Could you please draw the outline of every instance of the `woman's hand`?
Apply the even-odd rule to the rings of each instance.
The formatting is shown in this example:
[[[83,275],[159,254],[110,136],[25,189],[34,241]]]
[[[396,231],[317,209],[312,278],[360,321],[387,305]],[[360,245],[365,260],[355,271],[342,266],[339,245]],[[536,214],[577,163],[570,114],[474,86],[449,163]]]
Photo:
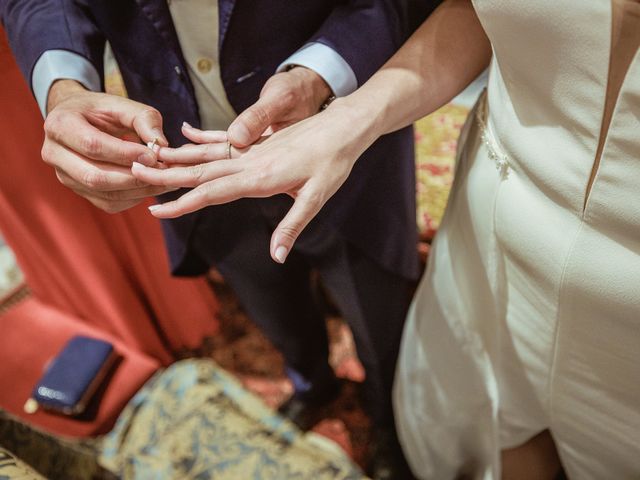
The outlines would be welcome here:
[[[367,127],[347,108],[341,108],[339,101],[335,103],[326,111],[273,134],[262,142],[243,150],[237,158],[227,159],[227,144],[224,132],[204,132],[186,127],[182,130],[192,141],[208,143],[187,145],[176,149],[161,148],[157,157],[172,166],[164,170],[146,167],[137,163],[132,166],[132,172],[140,180],[151,184],[169,187],[195,187],[191,191],[174,201],[150,207],[152,214],[159,218],[173,218],[212,205],[227,203],[243,197],[262,198],[284,193],[294,198],[295,202],[272,236],[270,252],[274,260],[283,263],[300,233],[345,181],[357,159],[376,137],[369,134]],[[233,149],[234,158],[238,150]]]

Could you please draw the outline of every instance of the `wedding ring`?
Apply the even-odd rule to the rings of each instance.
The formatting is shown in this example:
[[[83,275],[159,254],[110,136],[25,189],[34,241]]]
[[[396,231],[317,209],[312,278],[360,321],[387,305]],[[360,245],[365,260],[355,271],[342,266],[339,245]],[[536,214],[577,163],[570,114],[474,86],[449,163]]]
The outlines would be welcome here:
[[[158,146],[158,139],[157,137],[153,139],[153,141],[147,143],[147,147],[152,150],[154,150],[155,147]]]
[[[231,152],[232,146],[228,139],[226,145],[227,159],[232,159],[232,150]]]

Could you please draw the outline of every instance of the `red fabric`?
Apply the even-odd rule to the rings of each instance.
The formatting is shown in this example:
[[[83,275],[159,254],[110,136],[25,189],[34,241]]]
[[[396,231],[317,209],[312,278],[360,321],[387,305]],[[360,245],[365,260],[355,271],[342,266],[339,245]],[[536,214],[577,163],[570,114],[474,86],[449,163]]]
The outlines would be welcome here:
[[[213,335],[217,329],[217,303],[204,279],[179,279],[171,277],[159,223],[143,205],[114,216],[104,213],[59,183],[53,170],[41,160],[40,151],[43,140],[42,117],[7,47],[4,33],[0,30],[0,230],[15,253],[33,292],[40,301],[78,318],[120,339],[128,346],[155,358],[166,364],[173,360],[173,352],[186,348],[193,349],[201,345],[203,337]]]
[[[35,425],[56,433],[74,436],[92,435],[107,431],[126,403],[156,369],[173,361],[177,350],[199,348],[204,338],[217,332],[217,302],[204,279],[177,279],[171,278],[159,224],[143,205],[118,215],[110,215],[98,210],[85,200],[59,184],[53,170],[41,160],[40,151],[43,140],[42,117],[7,47],[4,33],[0,28],[0,231],[15,253],[35,297],[0,315],[0,407],[24,418]],[[95,420],[84,422],[41,412],[33,415],[23,414],[22,407],[46,364],[72,335],[83,333],[113,341],[124,358],[108,385]]]
[[[0,316],[0,404],[3,409],[33,424],[50,432],[72,437],[86,437],[108,432],[127,402],[159,367],[158,361],[142,354],[113,337],[35,299],[29,298]],[[116,365],[98,402],[93,402],[90,408],[98,408],[91,420],[80,420],[40,410],[30,415],[23,412],[23,405],[30,396],[34,386],[42,375],[46,365],[63,347],[70,338],[78,333],[112,342],[121,359]]]

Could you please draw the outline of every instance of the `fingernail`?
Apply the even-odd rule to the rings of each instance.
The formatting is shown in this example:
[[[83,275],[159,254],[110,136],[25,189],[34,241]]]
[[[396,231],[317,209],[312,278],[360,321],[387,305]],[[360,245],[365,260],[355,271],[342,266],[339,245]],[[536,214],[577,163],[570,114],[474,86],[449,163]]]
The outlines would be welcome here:
[[[156,163],[156,159],[155,155],[149,152],[142,154],[137,158],[137,162],[143,165],[148,166],[154,166]]]
[[[241,123],[231,125],[228,131],[228,136],[236,143],[246,144],[249,143],[250,131]]]
[[[157,204],[156,205],[152,205],[148,207],[149,211],[153,213],[153,212],[157,210],[162,206]]]
[[[285,261],[288,253],[288,249],[284,246],[280,246],[276,248],[274,256],[279,263],[283,264]]]
[[[193,129],[193,128],[190,124],[185,121],[184,121],[182,125],[183,128],[186,128]]]
[[[131,166],[132,171],[140,171],[145,168],[143,164],[137,162],[133,162]]]

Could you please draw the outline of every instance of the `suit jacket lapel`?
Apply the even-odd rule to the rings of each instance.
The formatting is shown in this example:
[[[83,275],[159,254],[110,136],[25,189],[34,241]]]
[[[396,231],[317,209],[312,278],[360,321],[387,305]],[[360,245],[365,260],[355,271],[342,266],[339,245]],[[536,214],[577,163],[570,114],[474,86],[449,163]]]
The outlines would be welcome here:
[[[235,6],[236,0],[219,0],[219,5],[218,9],[219,13],[219,44],[220,48],[222,47],[228,28],[229,23]]]
[[[161,36],[166,42],[168,47],[179,56],[180,60],[184,63],[179,42],[166,0],[136,0],[141,9]]]
[[[195,103],[195,94],[193,86],[189,77],[186,73],[187,71],[187,64],[183,54],[167,2],[166,0],[136,0],[136,2],[163,39],[165,40],[169,52],[173,53],[179,64],[181,70],[178,71],[183,79]],[[194,102],[194,108],[197,108]]]

